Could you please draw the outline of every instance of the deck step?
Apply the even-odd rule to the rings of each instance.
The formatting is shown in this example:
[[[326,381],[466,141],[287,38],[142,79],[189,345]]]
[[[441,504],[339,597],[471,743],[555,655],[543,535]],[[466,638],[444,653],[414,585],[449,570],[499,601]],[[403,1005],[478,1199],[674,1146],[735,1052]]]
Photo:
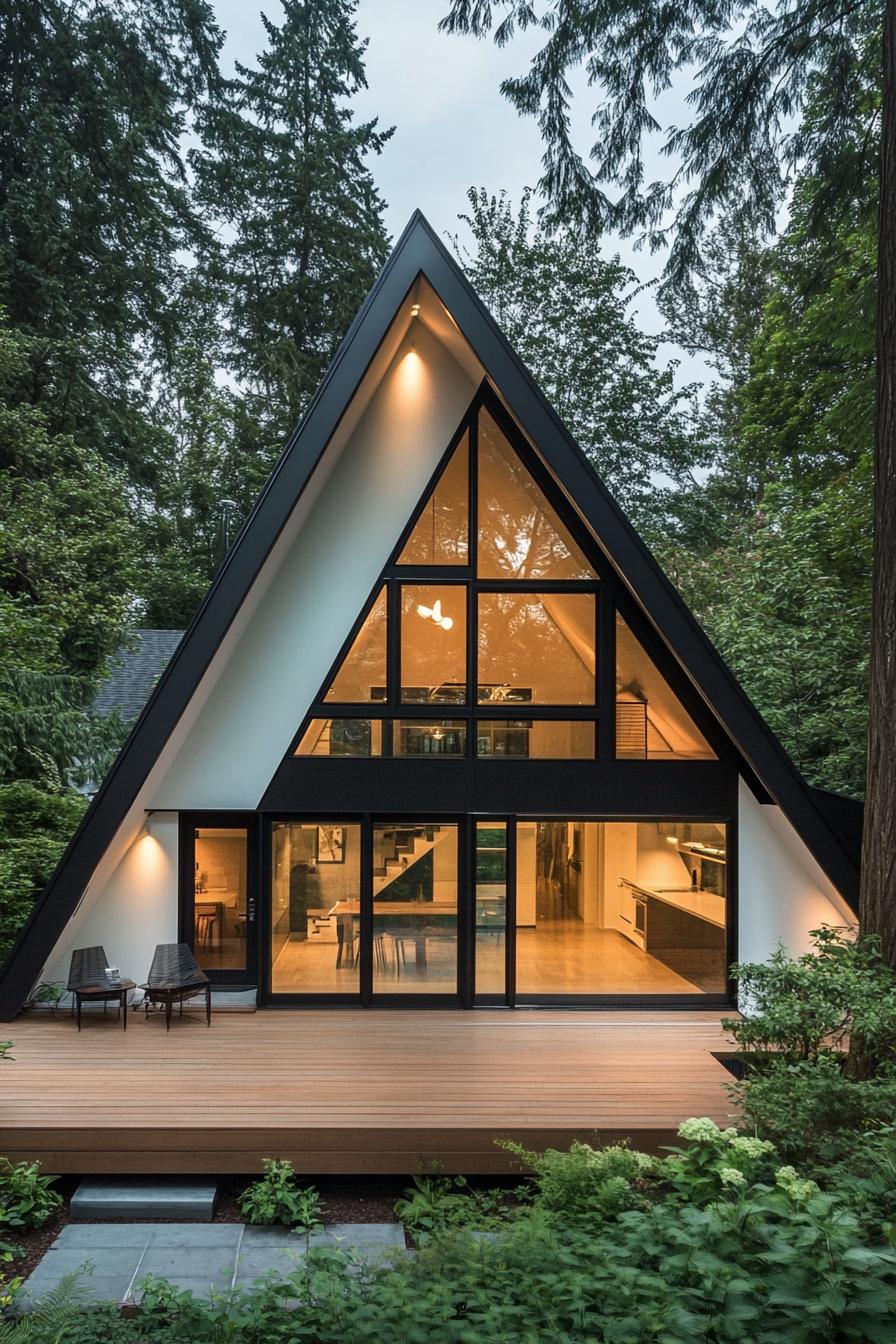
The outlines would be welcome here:
[[[211,1222],[213,1216],[217,1189],[215,1181],[176,1179],[126,1179],[108,1180],[89,1178],[82,1181],[71,1200],[71,1216],[73,1220],[112,1220],[133,1218],[148,1221],[171,1219]]]

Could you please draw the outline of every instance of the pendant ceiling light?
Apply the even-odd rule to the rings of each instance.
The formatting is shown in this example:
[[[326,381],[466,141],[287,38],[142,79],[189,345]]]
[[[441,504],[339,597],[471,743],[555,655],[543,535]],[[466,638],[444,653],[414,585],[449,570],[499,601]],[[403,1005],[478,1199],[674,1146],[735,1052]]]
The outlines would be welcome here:
[[[442,614],[441,601],[437,599],[432,608],[426,606],[421,604],[417,605],[417,612],[423,619],[431,619],[444,630],[448,631],[452,629],[454,624],[453,618]]]

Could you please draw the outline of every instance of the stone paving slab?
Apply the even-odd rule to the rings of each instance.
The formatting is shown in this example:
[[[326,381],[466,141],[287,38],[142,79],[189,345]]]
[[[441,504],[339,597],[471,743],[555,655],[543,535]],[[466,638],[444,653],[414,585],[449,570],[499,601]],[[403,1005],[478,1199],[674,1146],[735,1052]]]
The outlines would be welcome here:
[[[138,1218],[144,1221],[155,1218],[186,1219],[210,1222],[213,1216],[217,1187],[215,1181],[180,1179],[91,1179],[82,1180],[71,1200],[71,1215],[73,1219],[109,1219]]]
[[[404,1233],[400,1224],[334,1224],[310,1236],[280,1227],[269,1228],[234,1224],[178,1224],[172,1223],[72,1224],[65,1227],[23,1286],[23,1308],[53,1290],[65,1276],[78,1273],[78,1292],[83,1302],[138,1300],[140,1283],[148,1274],[165,1279],[175,1288],[201,1297],[229,1291],[233,1286],[244,1287],[265,1276],[288,1277],[307,1249],[328,1246],[374,1258],[404,1249]]]

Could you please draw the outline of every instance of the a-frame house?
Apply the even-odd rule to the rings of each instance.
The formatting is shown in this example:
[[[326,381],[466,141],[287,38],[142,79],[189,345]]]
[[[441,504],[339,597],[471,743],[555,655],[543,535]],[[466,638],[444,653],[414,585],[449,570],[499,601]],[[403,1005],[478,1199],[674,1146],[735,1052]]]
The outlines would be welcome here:
[[[38,979],[64,979],[72,948],[100,943],[125,974],[142,981],[157,942],[187,941],[216,985],[257,988],[258,1004],[719,1006],[730,1001],[729,963],[765,957],[779,940],[801,950],[813,927],[855,919],[858,862],[846,812],[806,785],[529,376],[426,221],[416,213],[401,237],[189,629],[23,932],[0,980],[0,1013],[15,1016]]]

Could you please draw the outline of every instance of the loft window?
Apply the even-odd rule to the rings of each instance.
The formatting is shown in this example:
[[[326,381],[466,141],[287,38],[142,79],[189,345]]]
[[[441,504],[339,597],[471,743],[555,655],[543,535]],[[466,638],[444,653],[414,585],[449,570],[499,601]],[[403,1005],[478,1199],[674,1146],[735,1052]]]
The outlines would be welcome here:
[[[435,484],[397,561],[401,565],[428,567],[466,565],[469,558],[469,433],[465,432]]]
[[[488,411],[482,407],[478,420],[478,572],[479,578],[530,581],[535,579],[566,580],[596,579],[595,571]]]
[[[672,760],[681,759],[715,759],[715,753],[624,619],[617,614],[616,621],[616,757],[622,759]]]
[[[714,760],[712,748],[626,622],[616,617],[615,708],[611,700],[612,660],[612,589],[600,598],[599,551],[563,496],[554,490],[546,465],[518,435],[497,402],[487,392],[475,400],[386,567],[371,604],[302,728],[295,755],[350,759],[391,758],[509,760],[590,760],[609,754],[619,759]],[[615,711],[616,737],[598,729]],[[608,703],[599,703],[598,682],[606,686]]]
[[[408,584],[401,587],[401,701],[406,704],[423,703],[465,703],[467,643],[466,624],[466,588],[460,585]]]
[[[515,702],[550,705],[592,705],[595,699],[595,638],[596,602],[594,593],[479,593],[478,622],[478,703]]]
[[[323,697],[325,701],[350,704],[374,702],[384,699],[387,679],[387,592],[383,586]]]

